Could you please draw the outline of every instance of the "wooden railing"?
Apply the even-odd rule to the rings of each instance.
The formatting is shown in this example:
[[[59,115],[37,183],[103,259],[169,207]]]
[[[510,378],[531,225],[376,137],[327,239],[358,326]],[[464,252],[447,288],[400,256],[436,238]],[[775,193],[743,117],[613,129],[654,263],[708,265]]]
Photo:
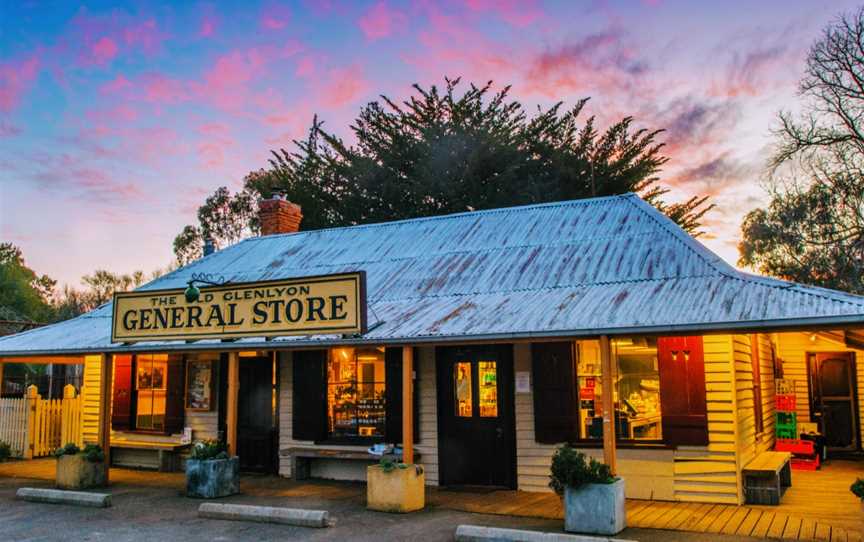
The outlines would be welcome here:
[[[56,448],[71,442],[83,447],[82,424],[82,414],[83,394],[76,394],[74,386],[68,384],[64,389],[64,399],[42,400],[35,385],[28,387],[26,397],[14,399],[0,399],[0,440],[9,444],[13,456],[28,459],[50,455]]]

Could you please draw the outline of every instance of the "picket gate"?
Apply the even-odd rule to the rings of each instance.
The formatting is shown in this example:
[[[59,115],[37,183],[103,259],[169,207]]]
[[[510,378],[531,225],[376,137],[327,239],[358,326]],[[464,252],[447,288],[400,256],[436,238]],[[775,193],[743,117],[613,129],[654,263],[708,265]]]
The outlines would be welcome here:
[[[51,455],[57,448],[70,442],[83,447],[82,418],[83,393],[77,395],[73,385],[66,385],[63,399],[42,399],[35,386],[28,387],[26,396],[22,398],[12,398],[0,399],[0,440],[10,445],[12,456],[29,459]]]

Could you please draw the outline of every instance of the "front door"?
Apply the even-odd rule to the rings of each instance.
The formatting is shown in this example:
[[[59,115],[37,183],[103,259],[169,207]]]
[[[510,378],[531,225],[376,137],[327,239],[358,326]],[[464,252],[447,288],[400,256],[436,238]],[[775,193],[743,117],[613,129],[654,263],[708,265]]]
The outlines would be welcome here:
[[[857,433],[858,422],[857,417],[857,402],[855,396],[855,367],[853,354],[844,353],[822,353],[810,354],[809,361],[811,400],[811,418],[820,423],[829,450],[847,451],[857,449],[859,445]]]
[[[237,443],[240,468],[245,471],[268,473],[275,472],[275,459],[276,433],[274,421],[273,390],[274,363],[271,357],[260,357],[248,358],[242,357],[239,366],[238,420]]]
[[[436,349],[438,394],[439,462],[441,484],[446,486],[461,485],[515,488],[516,476],[512,345],[477,347],[445,347]]]

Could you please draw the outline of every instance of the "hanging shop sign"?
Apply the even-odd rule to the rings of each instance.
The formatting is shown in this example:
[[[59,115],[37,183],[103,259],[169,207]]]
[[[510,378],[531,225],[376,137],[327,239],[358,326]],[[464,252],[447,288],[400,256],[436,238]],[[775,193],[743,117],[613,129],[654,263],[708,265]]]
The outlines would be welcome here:
[[[194,340],[210,338],[237,338],[249,336],[268,337],[285,335],[338,334],[362,334],[366,332],[366,300],[365,273],[360,272],[254,283],[233,283],[196,289],[195,299],[191,301],[185,289],[140,291],[114,294],[112,326],[112,342],[134,342],[156,340]]]

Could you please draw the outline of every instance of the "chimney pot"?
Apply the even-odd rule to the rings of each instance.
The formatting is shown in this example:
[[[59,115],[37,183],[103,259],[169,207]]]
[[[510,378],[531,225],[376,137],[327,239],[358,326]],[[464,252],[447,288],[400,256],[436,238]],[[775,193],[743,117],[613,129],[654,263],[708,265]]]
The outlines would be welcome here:
[[[204,241],[203,252],[203,256],[207,256],[215,252],[215,245],[213,239],[208,237]]]
[[[271,198],[260,201],[259,206],[259,217],[262,236],[277,234],[292,233],[296,233],[299,229],[302,218],[302,211],[300,206],[289,201],[282,194],[274,194]]]

